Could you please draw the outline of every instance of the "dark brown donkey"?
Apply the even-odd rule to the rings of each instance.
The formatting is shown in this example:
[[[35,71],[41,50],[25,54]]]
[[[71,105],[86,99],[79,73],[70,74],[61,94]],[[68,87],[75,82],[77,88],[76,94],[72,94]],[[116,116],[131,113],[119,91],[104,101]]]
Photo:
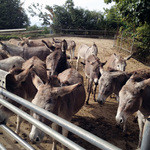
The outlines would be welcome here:
[[[24,63],[23,64],[22,68],[17,68],[15,67],[10,70],[9,77],[12,77],[8,79],[7,86],[7,90],[17,95],[30,101],[33,99],[37,91],[37,90],[33,84],[32,81],[31,74],[32,70],[34,70],[42,80],[45,83],[47,79],[46,66],[44,62],[39,59],[39,58],[35,56],[28,60]],[[1,106],[0,109],[0,122],[6,122],[8,118],[8,117],[12,115],[12,112],[8,109],[3,106]],[[19,129],[21,121],[19,116],[17,119],[17,122],[16,133],[19,133]],[[15,106],[20,107],[20,105],[19,104],[14,102],[9,99],[7,99],[7,100],[15,105]]]
[[[66,40],[67,44],[67,49],[65,49],[70,51],[70,60],[71,62],[74,57],[74,54],[76,46],[76,45],[75,41],[71,40]],[[62,41],[64,40],[56,39],[53,38],[53,42],[55,47],[60,47],[61,49],[62,45]]]
[[[71,67],[70,66],[69,62],[67,62],[66,51],[67,47],[67,43],[66,40],[63,40],[62,43],[62,47],[58,47],[52,46],[54,47],[48,47],[53,50],[53,52],[47,56],[46,61],[47,73],[48,77],[52,75],[57,75],[63,71]],[[44,40],[42,41],[46,43],[44,44],[47,44]]]

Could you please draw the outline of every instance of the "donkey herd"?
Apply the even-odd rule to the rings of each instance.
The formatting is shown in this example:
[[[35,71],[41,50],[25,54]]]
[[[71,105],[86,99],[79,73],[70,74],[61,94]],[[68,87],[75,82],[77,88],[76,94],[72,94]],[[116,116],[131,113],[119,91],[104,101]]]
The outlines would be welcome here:
[[[77,57],[74,56],[76,45],[75,41],[71,40],[49,39],[51,40],[31,40],[28,38],[22,38],[21,41],[14,39],[12,39],[7,42],[0,41],[2,49],[0,53],[0,69],[7,71],[11,76],[7,84],[7,90],[25,99],[30,101],[34,104],[63,118],[69,121],[71,121],[73,115],[77,113],[81,109],[85,102],[88,106],[90,98],[90,94],[93,93],[93,100],[98,104],[102,106],[105,102],[107,98],[113,94],[118,102],[118,108],[116,114],[116,120],[117,124],[123,126],[123,132],[126,132],[126,123],[129,116],[136,113],[140,131],[139,138],[138,148],[140,148],[145,120],[150,114],[150,69],[143,69],[130,72],[125,71],[127,63],[127,61],[133,56],[131,55],[126,58],[124,58],[114,53],[110,57],[106,62],[102,62],[97,55],[98,53],[98,48],[95,42],[90,46],[83,44],[77,49]],[[41,142],[44,136],[44,133],[36,127],[32,126],[29,136],[30,140],[35,143],[37,142]],[[8,119],[13,113],[8,109],[1,105],[0,108],[0,123],[6,123]],[[33,112],[32,111],[32,116],[49,126],[51,125],[53,129],[60,131],[60,127],[56,124]],[[81,64],[82,64],[86,79],[88,80],[87,85],[87,96],[85,90],[83,76],[78,72],[80,59],[82,60]],[[20,130],[21,118],[17,115],[17,122],[16,133],[18,134]],[[68,131],[63,128],[61,133],[65,136],[68,136]],[[13,102],[7,98],[6,100],[21,108],[19,104]],[[77,59],[75,69],[72,63],[73,59]],[[56,149],[56,142],[54,139],[52,149]],[[70,56],[65,53],[68,49],[70,52]],[[96,97],[97,86],[99,87],[98,92],[98,96]],[[68,56],[71,59],[68,62]]]

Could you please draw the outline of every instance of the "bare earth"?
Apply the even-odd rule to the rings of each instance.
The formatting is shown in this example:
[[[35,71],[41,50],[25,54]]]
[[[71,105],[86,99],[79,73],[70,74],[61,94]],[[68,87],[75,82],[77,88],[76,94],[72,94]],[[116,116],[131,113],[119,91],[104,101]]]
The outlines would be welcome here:
[[[133,116],[129,118],[127,125],[128,128],[127,135],[123,134],[121,129],[117,128],[116,125],[115,117],[118,105],[115,99],[109,98],[107,100],[104,106],[101,106],[97,103],[93,101],[93,95],[91,95],[90,102],[89,100],[90,106],[85,104],[79,112],[73,117],[72,122],[73,123],[105,140],[124,150],[132,150],[136,149],[138,142],[138,135],[139,133],[138,124],[133,122]],[[105,39],[84,38],[70,37],[61,37],[61,39],[67,39],[74,40],[75,41],[77,45],[76,50],[76,57],[78,48],[81,44],[86,44],[90,46],[95,42],[97,44],[99,52],[98,51],[98,56],[102,62],[103,62],[108,59],[110,55],[114,53],[122,55],[124,57],[128,56],[130,54],[123,51],[116,50],[113,46],[113,40]],[[15,150],[24,149],[18,144],[13,141],[3,132],[2,132],[0,128],[0,143],[4,145],[8,150],[15,149]],[[88,150],[99,150],[96,147],[81,139],[77,136],[72,134],[73,133],[69,133],[69,138],[80,145],[81,146]],[[131,71],[136,70],[141,68],[145,69],[149,68],[148,67],[132,58],[128,61],[127,62],[127,66],[126,71]],[[20,136],[24,139],[31,144],[31,143],[28,137],[31,126],[27,121],[24,121],[21,125],[21,131]],[[41,144],[36,145],[32,144],[33,147],[38,150],[45,150],[50,149],[51,145],[51,139],[47,136],[46,136]],[[12,116],[10,120],[7,125],[13,130],[15,130],[16,124],[16,116]],[[79,68],[79,72],[83,75],[85,79],[84,73],[81,65],[80,64]],[[76,64],[76,60],[75,59],[73,65],[74,68]],[[87,84],[85,80],[85,89],[87,88]]]

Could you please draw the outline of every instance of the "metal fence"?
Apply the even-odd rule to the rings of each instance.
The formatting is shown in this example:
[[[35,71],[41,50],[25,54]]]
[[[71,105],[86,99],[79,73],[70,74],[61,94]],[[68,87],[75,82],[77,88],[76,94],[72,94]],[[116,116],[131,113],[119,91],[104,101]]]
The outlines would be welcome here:
[[[129,33],[129,36],[122,35],[124,34],[122,32],[121,35],[115,35],[114,38],[114,42],[113,47],[116,47],[120,50],[124,50],[130,53],[134,52],[133,51],[133,49],[135,38],[130,36],[132,35]]]
[[[16,102],[27,108],[40,115],[48,119],[71,132],[79,136],[79,137],[101,149],[114,150],[120,149],[117,147],[102,139],[71,123],[61,118],[56,115],[41,108],[22,98],[6,90],[7,88],[7,80],[10,75],[8,72],[1,70],[0,71],[0,95],[2,95],[11,99],[11,100]],[[63,136],[59,133],[50,128],[50,127],[35,119],[31,116],[13,105],[7,101],[3,99],[0,98],[0,103],[15,113],[37,127],[44,132],[61,143],[67,147],[71,149],[85,149],[80,146],[74,143],[74,142]],[[13,137],[22,145],[28,149],[33,149],[31,148],[27,148],[30,146],[10,130],[4,126],[1,125],[0,127],[8,133]]]
[[[2,88],[0,88],[0,94],[10,98],[20,104],[41,115],[54,122],[71,132],[75,134],[92,144],[101,149],[108,150],[119,150],[119,148],[100,138],[96,136],[77,126],[47,111],[19,97],[13,94]],[[52,137],[67,147],[71,149],[85,149],[81,147],[60,134],[53,130],[49,127],[42,123],[36,120],[32,117],[29,115],[25,113],[22,113],[22,111],[6,101],[2,99],[0,99],[0,103],[14,112],[23,118],[39,128],[44,132]]]

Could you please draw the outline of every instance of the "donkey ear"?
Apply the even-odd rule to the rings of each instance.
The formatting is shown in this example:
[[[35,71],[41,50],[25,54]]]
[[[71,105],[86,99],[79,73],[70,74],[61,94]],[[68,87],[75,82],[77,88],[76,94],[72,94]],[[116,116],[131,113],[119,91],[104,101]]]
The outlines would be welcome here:
[[[126,60],[130,60],[128,59],[132,58],[133,54],[132,52],[132,54],[124,58]]]
[[[66,40],[64,39],[62,42],[62,52],[66,52],[66,51],[68,47]]]
[[[150,86],[150,78],[148,79],[146,79],[140,82],[136,82],[138,83],[136,85],[139,90],[143,90],[146,86]]]
[[[136,70],[132,75],[131,74],[130,80],[133,80],[137,74]]]
[[[22,70],[22,72],[17,75],[15,75],[15,78],[18,83],[18,84],[25,81],[28,76],[31,69],[32,69],[33,65],[31,65],[28,69]]]
[[[106,61],[103,63],[101,63],[101,67],[102,67],[108,62]]]
[[[100,73],[103,74],[104,73],[104,69],[103,66],[100,66]]]
[[[32,81],[34,85],[37,89],[38,91],[39,89],[39,87],[44,84],[42,80],[41,80],[39,76],[38,77],[34,71],[33,70],[31,74],[32,80]]]
[[[62,97],[67,94],[71,93],[73,91],[77,88],[81,86],[81,83],[78,83],[73,85],[60,87],[55,87],[53,88],[53,92],[57,94],[56,95],[58,98],[59,96]]]
[[[21,37],[18,38],[22,41],[24,39]]]

